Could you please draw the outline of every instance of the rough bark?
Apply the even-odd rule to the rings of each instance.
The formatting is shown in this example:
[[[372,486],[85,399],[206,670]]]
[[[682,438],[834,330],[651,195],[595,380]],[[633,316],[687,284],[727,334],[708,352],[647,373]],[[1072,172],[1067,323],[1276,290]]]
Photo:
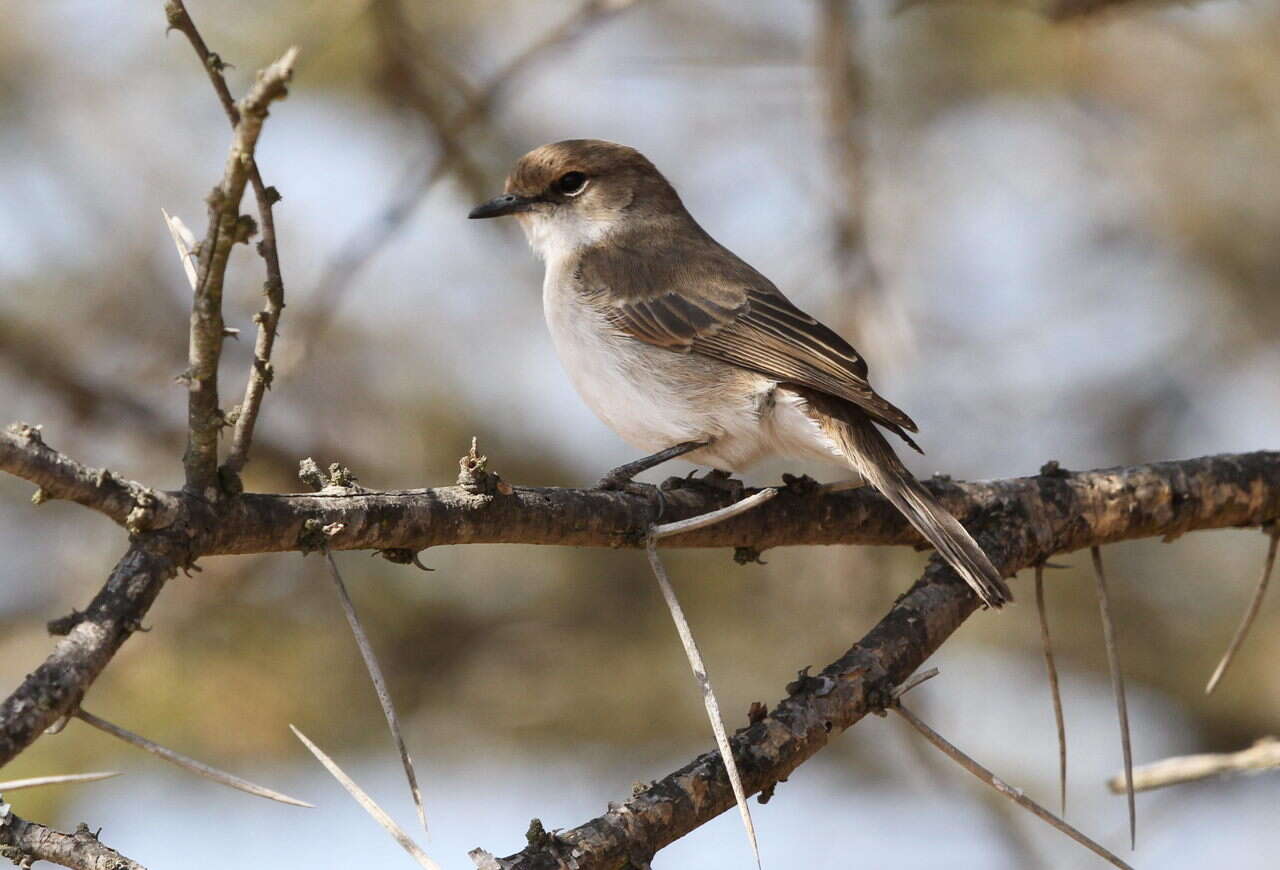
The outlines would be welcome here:
[[[1040,477],[985,485],[991,499],[981,506],[977,538],[997,566],[1008,575],[1062,552],[1101,543],[1155,536],[1173,538],[1187,531],[1264,523],[1280,509],[1280,493],[1274,475],[1280,468],[1279,454],[1251,454],[1156,464],[1075,476],[1052,470]],[[787,687],[788,694],[765,718],[734,734],[732,746],[748,794],[771,789],[836,736],[870,712],[883,708],[892,688],[906,679],[977,609],[977,600],[949,567],[935,556],[923,575],[869,634],[815,676],[803,676]],[[655,852],[733,806],[735,800],[720,756],[708,752],[578,828],[539,840],[499,863],[501,867],[538,870],[562,867],[567,855],[579,870],[615,870],[645,866]]]
[[[382,493],[337,490],[295,495],[246,494],[228,506],[219,523],[204,534],[198,548],[205,554],[253,553],[303,549],[300,543],[317,524],[335,530],[325,541],[331,549],[423,549],[433,546],[470,543],[515,543],[602,547],[641,547],[652,508],[644,499],[618,492],[512,486],[508,495],[458,486]],[[979,529],[994,521],[1014,516],[1035,531],[1046,555],[1155,534],[1173,536],[1192,529],[1255,524],[1280,513],[1280,452],[1255,452],[1083,472],[1066,472],[1053,464],[1037,476],[965,484],[936,479],[925,484],[965,525]],[[891,505],[869,488],[817,495],[793,486],[759,508],[713,526],[663,540],[668,547],[747,547],[759,550],[792,545],[843,544],[924,546],[921,538]],[[667,491],[663,522],[690,517],[725,506],[733,498],[709,487],[695,486]]]
[[[4,803],[0,801],[0,857],[10,858],[15,865],[26,866],[35,861],[47,861],[78,870],[147,870],[142,866],[99,841],[98,836],[81,822],[74,833],[65,833],[21,818],[11,813]]]
[[[137,537],[86,610],[50,623],[50,632],[63,635],[47,659],[0,705],[0,767],[9,762],[60,718],[73,712],[86,692],[122,644],[137,628],[166,581],[183,565],[189,564],[185,535],[154,533]]]

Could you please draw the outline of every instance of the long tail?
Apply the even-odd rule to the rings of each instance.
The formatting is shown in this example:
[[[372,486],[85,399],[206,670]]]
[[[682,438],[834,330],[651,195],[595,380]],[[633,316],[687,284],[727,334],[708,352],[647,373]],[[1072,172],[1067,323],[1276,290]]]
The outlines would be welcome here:
[[[836,442],[861,476],[887,498],[932,545],[972,588],[985,605],[996,609],[1013,599],[1010,591],[999,572],[967,531],[919,482],[903,464],[872,420],[858,409],[846,407],[843,402],[823,397],[826,401],[809,401],[821,426]]]

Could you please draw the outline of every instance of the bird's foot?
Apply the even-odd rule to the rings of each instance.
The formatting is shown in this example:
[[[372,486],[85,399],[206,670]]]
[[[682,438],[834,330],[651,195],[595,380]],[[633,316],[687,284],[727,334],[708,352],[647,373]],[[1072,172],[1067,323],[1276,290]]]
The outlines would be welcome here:
[[[823,495],[866,487],[866,482],[860,478],[854,480],[838,481],[822,484],[807,475],[796,476],[784,473],[782,477],[785,488],[790,492],[801,497],[807,497]]]
[[[821,484],[806,474],[797,476],[785,472],[782,476],[784,486],[787,491],[799,497],[805,497],[813,495],[821,490]]]
[[[615,469],[601,478],[597,488],[601,490],[621,492],[645,498],[654,506],[653,522],[659,522],[666,508],[666,500],[661,487],[652,484],[635,481],[617,472],[621,469]]]
[[[711,494],[728,496],[731,503],[742,499],[744,488],[743,482],[732,477],[731,473],[713,468],[701,476],[696,476],[696,471],[682,478],[676,477],[668,478],[662,485],[662,489],[687,489],[707,491]]]

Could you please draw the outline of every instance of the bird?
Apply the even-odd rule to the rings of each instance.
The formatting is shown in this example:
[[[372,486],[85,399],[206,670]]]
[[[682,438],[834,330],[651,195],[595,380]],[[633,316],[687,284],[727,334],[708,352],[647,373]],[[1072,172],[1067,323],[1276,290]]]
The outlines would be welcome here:
[[[554,347],[571,382],[592,411],[630,445],[651,454],[612,471],[604,483],[617,487],[641,471],[678,455],[723,475],[737,473],[770,456],[835,463],[856,472],[891,503],[971,587],[983,605],[997,609],[1012,598],[1001,574],[967,531],[909,471],[884,435],[888,432],[920,451],[910,434],[919,430],[911,418],[871,388],[866,360],[840,336],[793,304],[772,282],[710,236],[689,213],[671,182],[637,149],[598,139],[570,139],[540,146],[517,160],[505,183],[504,193],[472,209],[470,219],[516,217],[535,255],[544,262],[543,309]]]

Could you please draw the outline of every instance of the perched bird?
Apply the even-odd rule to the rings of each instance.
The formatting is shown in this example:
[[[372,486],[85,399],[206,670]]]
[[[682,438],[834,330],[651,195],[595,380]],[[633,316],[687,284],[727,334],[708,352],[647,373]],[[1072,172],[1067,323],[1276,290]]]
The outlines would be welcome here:
[[[471,219],[516,215],[535,253],[544,261],[543,310],[556,350],[574,386],[594,412],[632,446],[655,454],[617,469],[608,480],[616,483],[677,454],[724,472],[737,472],[770,455],[835,462],[851,467],[901,511],[989,607],[999,607],[1011,597],[999,572],[964,528],[907,470],[879,429],[887,430],[918,450],[908,433],[918,431],[912,419],[871,389],[866,361],[840,336],[796,307],[766,278],[712,238],[689,214],[674,188],[649,160],[633,148],[598,140],[568,140],[539,147],[519,159],[506,182],[505,193],[471,210]]]

